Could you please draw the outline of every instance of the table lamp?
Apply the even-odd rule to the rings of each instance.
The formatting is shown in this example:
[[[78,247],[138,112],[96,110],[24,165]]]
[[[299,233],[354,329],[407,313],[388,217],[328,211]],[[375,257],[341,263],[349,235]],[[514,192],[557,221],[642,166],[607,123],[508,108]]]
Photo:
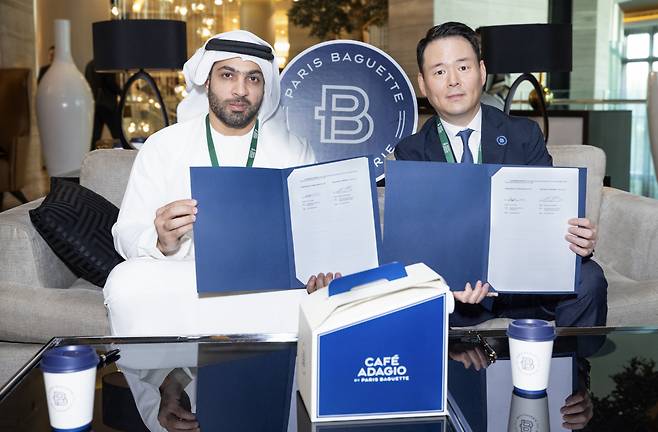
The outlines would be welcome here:
[[[480,28],[482,55],[488,74],[499,73],[522,73],[512,85],[505,101],[504,113],[509,114],[515,91],[523,81],[529,81],[533,86],[536,92],[544,122],[544,138],[548,141],[548,120],[544,90],[531,72],[568,72],[572,70],[572,29],[571,24],[519,24],[515,25],[484,26]]]
[[[180,70],[187,59],[186,23],[182,21],[151,19],[143,20],[113,20],[93,23],[93,39],[94,59],[96,70],[100,72],[111,72],[137,70],[127,81],[123,87],[119,104],[119,110],[118,114],[121,118],[125,105],[127,92],[133,82],[143,78],[154,91],[164,118],[165,127],[169,125],[168,115],[160,92],[152,76],[145,70]],[[130,148],[126,139],[121,121],[120,136],[123,148]]]

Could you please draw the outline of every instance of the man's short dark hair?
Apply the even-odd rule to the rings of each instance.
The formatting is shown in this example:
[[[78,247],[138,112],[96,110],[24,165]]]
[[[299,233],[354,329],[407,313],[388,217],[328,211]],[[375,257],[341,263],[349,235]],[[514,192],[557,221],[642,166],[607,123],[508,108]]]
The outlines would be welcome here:
[[[461,37],[467,40],[470,44],[475,52],[478,63],[480,62],[481,58],[479,38],[475,31],[465,24],[457,22],[447,22],[430,28],[424,38],[420,40],[417,46],[417,60],[420,72],[423,73],[424,55],[425,49],[430,42],[440,39],[450,37]]]

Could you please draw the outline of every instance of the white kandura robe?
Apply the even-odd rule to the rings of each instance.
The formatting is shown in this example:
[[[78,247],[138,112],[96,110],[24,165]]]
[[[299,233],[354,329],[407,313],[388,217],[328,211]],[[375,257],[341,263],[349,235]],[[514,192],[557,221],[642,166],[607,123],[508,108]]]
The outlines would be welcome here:
[[[223,295],[199,298],[196,289],[193,242],[191,233],[185,236],[178,251],[170,256],[165,256],[156,248],[157,238],[154,222],[157,209],[173,201],[191,198],[189,166],[211,166],[207,147],[204,115],[170,126],[152,135],[138,153],[132,169],[117,221],[112,230],[116,250],[127,260],[111,271],[104,289],[105,303],[109,313],[112,334],[118,336],[173,335],[198,335],[205,334],[297,332],[299,302],[306,292],[302,289],[233,295]],[[314,163],[315,159],[311,147],[288,132],[280,112],[260,127],[254,167],[283,168]],[[238,138],[213,135],[220,166],[245,166],[252,133],[248,132],[245,136]]]

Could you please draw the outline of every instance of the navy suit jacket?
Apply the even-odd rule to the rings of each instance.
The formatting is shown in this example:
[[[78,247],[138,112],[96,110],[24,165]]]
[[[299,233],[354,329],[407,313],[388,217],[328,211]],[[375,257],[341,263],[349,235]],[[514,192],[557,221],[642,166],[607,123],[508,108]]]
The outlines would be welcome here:
[[[481,137],[482,163],[524,165],[551,166],[553,161],[545,146],[544,138],[538,125],[534,121],[520,117],[511,117],[496,108],[482,104],[482,130]],[[423,126],[419,132],[400,141],[395,148],[395,157],[399,160],[430,161],[446,162],[444,151],[440,142],[436,125],[436,117],[432,116]]]

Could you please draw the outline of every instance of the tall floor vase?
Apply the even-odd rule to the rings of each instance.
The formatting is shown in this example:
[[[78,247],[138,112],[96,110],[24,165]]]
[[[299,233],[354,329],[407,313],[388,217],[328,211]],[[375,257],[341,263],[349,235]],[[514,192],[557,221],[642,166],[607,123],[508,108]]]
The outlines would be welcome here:
[[[70,45],[70,22],[66,20],[55,20],[55,55],[53,63],[42,79],[37,90],[37,121],[47,170],[50,176],[74,175],[79,171],[84,155],[90,150],[93,122],[94,104],[90,88],[84,77],[77,68],[72,59]]]
[[[647,92],[647,118],[650,142],[650,148],[652,153],[655,172],[656,177],[658,178],[658,72],[654,71],[649,73]]]

